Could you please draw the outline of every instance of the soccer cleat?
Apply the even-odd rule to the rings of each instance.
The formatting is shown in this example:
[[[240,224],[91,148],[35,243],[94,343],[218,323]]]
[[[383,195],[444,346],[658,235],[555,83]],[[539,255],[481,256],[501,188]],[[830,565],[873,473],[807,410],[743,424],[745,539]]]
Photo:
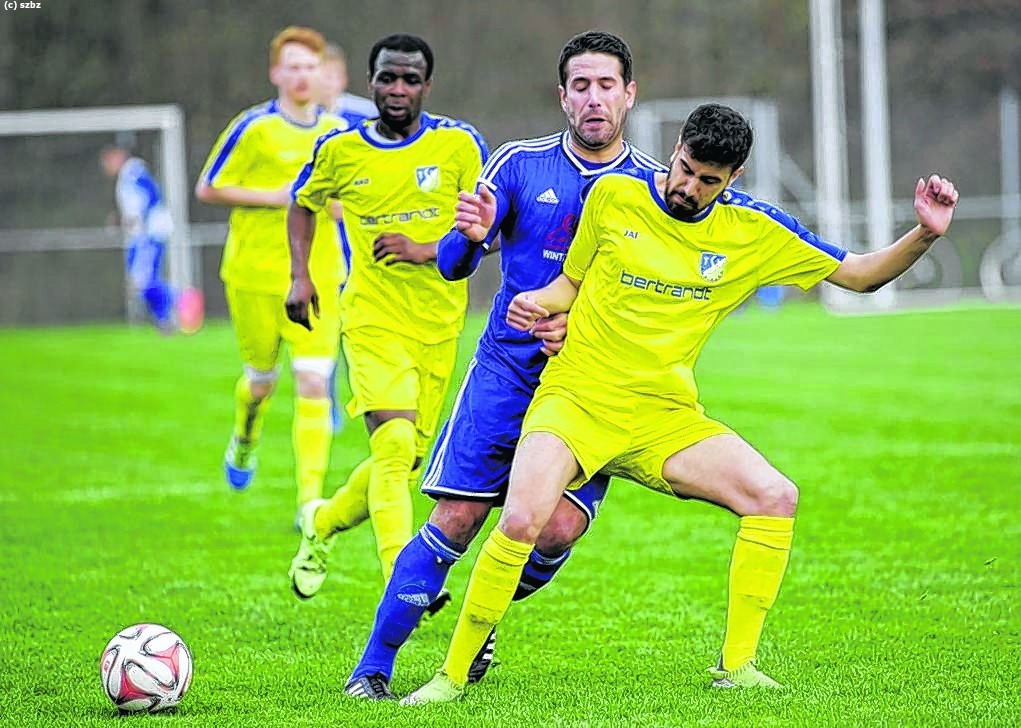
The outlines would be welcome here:
[[[374,673],[374,674],[351,679],[344,688],[345,692],[352,697],[364,700],[397,700],[396,696],[390,691],[388,681],[382,673]]]
[[[400,705],[405,706],[453,702],[462,699],[466,688],[456,685],[445,673],[438,672],[430,681],[400,701]]]
[[[255,475],[257,464],[254,453],[255,447],[253,443],[241,439],[236,436],[232,436],[224,456],[224,471],[227,482],[234,489],[239,491],[247,488],[251,483]]]
[[[452,599],[450,592],[445,588],[440,591],[435,599],[427,606],[425,611],[422,616],[423,620],[432,618],[444,608],[451,603]]]
[[[301,521],[301,540],[298,551],[291,563],[289,574],[293,591],[300,599],[307,600],[315,596],[321,588],[327,576],[326,561],[328,554],[328,542],[317,535],[314,522],[315,510],[326,501],[321,498],[307,502],[302,507],[300,515]]]
[[[756,668],[755,661],[751,660],[733,671],[727,671],[722,668],[722,661],[717,665],[708,669],[713,679],[711,687],[716,688],[759,688],[784,689],[784,686]]]
[[[494,660],[496,637],[496,628],[494,627],[487,638],[484,644],[473,660],[468,671],[468,684],[475,684],[482,680],[487,673],[491,666],[495,664]]]

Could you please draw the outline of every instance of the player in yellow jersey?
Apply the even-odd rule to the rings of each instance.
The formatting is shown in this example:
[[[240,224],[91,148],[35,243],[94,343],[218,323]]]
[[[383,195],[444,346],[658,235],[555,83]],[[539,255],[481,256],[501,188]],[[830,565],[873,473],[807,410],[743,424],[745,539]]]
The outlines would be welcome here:
[[[214,145],[195,190],[201,201],[231,206],[229,230],[222,261],[221,274],[245,372],[236,384],[234,429],[225,455],[225,474],[232,488],[245,489],[255,475],[255,450],[261,435],[265,410],[275,386],[282,343],[289,345],[297,392],[293,430],[299,505],[320,497],[328,463],[332,432],[327,381],[337,356],[339,337],[339,287],[345,273],[340,253],[337,228],[324,210],[309,271],[324,294],[319,304],[323,323],[312,332],[286,319],[283,303],[289,286],[290,261],[286,238],[286,214],[290,186],[312,154],[317,138],[334,129],[347,127],[343,120],[320,111],[317,104],[318,70],[325,42],[321,34],[309,28],[289,27],[273,38],[270,47],[270,79],[278,90],[277,98],[243,111],[228,125]]]
[[[753,137],[746,120],[730,108],[712,103],[696,109],[685,122],[668,171],[605,175],[592,183],[562,275],[545,288],[518,294],[508,309],[508,323],[528,331],[541,317],[571,309],[568,337],[560,355],[550,361],[524,421],[504,511],[477,560],[445,664],[434,679],[404,700],[408,705],[457,700],[464,692],[468,665],[506,611],[529,553],[564,491],[602,471],[684,499],[700,499],[720,506],[741,517],[731,562],[726,634],[719,662],[710,669],[713,687],[782,687],[755,667],[756,652],[766,613],[776,599],[789,556],[799,489],[729,427],[706,416],[699,402],[693,371],[698,354],[719,322],[762,285],[796,284],[806,290],[824,279],[855,292],[875,291],[901,274],[948,230],[958,197],[954,184],[936,175],[917,181],[914,202],[918,225],[887,248],[860,256],[819,239],[785,212],[729,187],[742,171]]]
[[[458,191],[474,188],[487,154],[486,146],[472,126],[421,111],[431,85],[433,53],[418,36],[396,34],[377,41],[369,56],[369,85],[380,117],[345,133],[328,133],[317,145],[314,158],[295,183],[287,222],[292,254],[292,287],[286,303],[290,319],[318,330],[323,287],[309,277],[308,259],[316,254],[317,215],[331,197],[341,199],[352,255],[351,272],[341,297],[344,348],[353,396],[346,410],[352,418],[363,414],[370,437],[370,456],[355,468],[348,481],[329,501],[313,501],[302,510],[302,540],[289,572],[296,595],[306,599],[318,593],[326,574],[326,543],[334,535],[371,518],[384,578],[389,579],[396,556],[412,535],[412,504],[409,490],[434,432],[455,363],[456,345],[467,308],[467,283],[444,281],[435,264],[436,242],[452,228]]]

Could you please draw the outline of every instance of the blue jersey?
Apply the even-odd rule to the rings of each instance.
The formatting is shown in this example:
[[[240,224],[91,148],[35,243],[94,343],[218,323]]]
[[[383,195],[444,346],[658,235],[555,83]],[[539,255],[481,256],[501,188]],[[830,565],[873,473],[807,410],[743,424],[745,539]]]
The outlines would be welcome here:
[[[116,182],[116,201],[122,226],[131,240],[140,235],[144,235],[159,241],[164,241],[169,238],[172,231],[171,218],[163,203],[159,186],[141,159],[132,157],[125,162],[119,171]]]
[[[378,117],[378,109],[372,100],[349,93],[343,93],[338,97],[330,111],[335,115],[344,119],[348,124],[348,128],[353,128],[360,125],[364,121],[368,119],[374,119]]]
[[[608,171],[643,169],[666,171],[666,167],[626,142],[621,154],[610,162],[595,164],[582,159],[569,147],[569,133],[565,131],[537,139],[509,142],[496,151],[485,166],[479,181],[491,189],[497,201],[497,211],[490,237],[501,236],[501,262],[502,284],[495,296],[487,326],[479,342],[476,357],[479,364],[491,370],[508,374],[533,391],[548,357],[541,352],[542,342],[529,333],[515,330],[505,322],[509,303],[517,293],[546,286],[560,274],[582,207],[582,190],[594,178]]]

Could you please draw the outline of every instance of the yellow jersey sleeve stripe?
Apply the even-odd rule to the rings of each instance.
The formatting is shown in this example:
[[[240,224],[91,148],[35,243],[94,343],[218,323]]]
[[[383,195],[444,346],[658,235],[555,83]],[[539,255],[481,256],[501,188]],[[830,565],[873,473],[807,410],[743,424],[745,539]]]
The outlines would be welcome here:
[[[224,165],[244,133],[254,121],[273,113],[273,102],[268,102],[250,110],[235,122],[226,139],[209,166],[204,178],[205,184],[211,184]]]
[[[298,201],[299,193],[301,189],[308,181],[314,169],[317,157],[323,145],[330,139],[348,130],[338,128],[330,131],[318,138],[315,144],[310,160],[302,169],[292,185],[290,193],[292,201]],[[312,210],[316,213],[322,207]]]

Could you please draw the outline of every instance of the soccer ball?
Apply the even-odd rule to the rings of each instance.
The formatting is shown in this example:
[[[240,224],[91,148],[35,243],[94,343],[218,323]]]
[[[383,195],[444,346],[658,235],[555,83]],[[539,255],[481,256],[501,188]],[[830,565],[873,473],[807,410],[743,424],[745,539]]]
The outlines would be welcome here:
[[[137,624],[122,630],[109,641],[102,655],[100,669],[104,691],[122,713],[144,712],[154,713],[176,706],[188,689],[192,675],[192,659],[187,646],[177,634],[164,626],[156,624]]]

